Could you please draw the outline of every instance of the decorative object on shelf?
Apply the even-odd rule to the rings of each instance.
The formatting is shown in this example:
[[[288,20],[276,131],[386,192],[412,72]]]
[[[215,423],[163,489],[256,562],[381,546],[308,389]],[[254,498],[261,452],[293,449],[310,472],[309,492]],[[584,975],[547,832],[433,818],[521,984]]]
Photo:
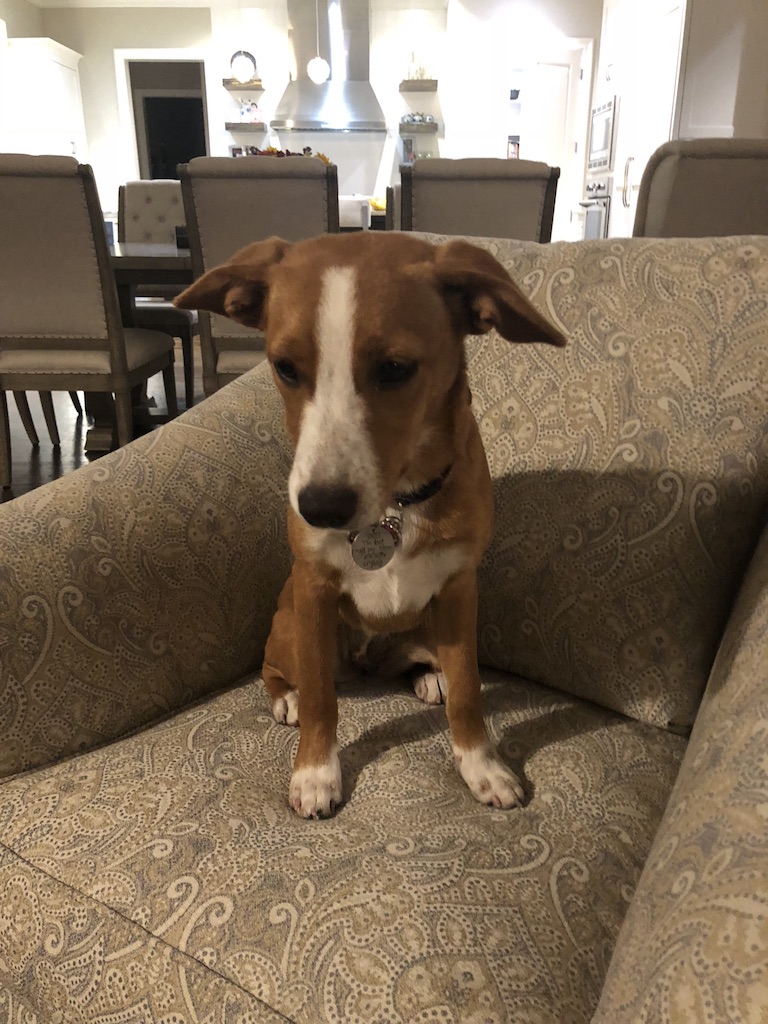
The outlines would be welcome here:
[[[309,61],[307,65],[307,73],[312,82],[316,84],[322,84],[326,82],[330,75],[330,66],[326,60],[320,56],[319,51],[320,47],[319,42],[319,7],[318,0],[315,0],[316,16],[316,56]]]
[[[249,98],[241,100],[240,109],[240,119],[242,123],[263,123],[263,118],[259,109],[257,102]]]
[[[431,79],[424,65],[417,62],[414,51],[412,52],[409,66],[407,71],[406,80],[411,83],[415,81],[426,81]]]
[[[259,157],[274,157],[279,158],[301,156],[310,157],[314,157],[321,160],[326,165],[332,166],[333,163],[328,156],[320,152],[313,152],[309,146],[303,148],[301,153],[288,150],[280,150],[272,146],[267,147],[263,149],[253,146],[247,146],[244,151],[245,155]]]
[[[408,135],[416,133],[436,133],[438,130],[438,125],[435,121],[433,115],[421,112],[405,113],[400,120],[400,135]]]
[[[232,56],[230,60],[230,67],[234,79],[240,83],[247,83],[257,78],[257,65],[254,57],[250,52],[243,50],[238,50]]]

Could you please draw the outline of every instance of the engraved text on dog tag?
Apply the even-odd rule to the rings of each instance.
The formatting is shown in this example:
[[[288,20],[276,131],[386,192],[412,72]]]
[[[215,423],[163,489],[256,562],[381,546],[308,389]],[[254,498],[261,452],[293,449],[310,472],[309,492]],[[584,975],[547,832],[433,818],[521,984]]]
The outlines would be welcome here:
[[[357,565],[366,570],[372,571],[383,567],[391,560],[399,541],[399,522],[390,516],[377,523],[367,527],[350,537],[352,558]]]

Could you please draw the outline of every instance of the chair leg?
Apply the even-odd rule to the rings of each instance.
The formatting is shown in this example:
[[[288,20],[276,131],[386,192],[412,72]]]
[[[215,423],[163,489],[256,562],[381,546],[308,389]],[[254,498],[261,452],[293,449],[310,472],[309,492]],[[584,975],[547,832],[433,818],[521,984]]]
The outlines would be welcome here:
[[[27,397],[26,392],[18,391],[20,392],[13,392],[16,405],[21,419],[31,444],[36,447],[39,446],[39,439],[31,414]]]
[[[185,395],[185,408],[188,409],[192,407],[194,403],[194,358],[193,341],[191,333],[181,337],[184,379]]]
[[[133,405],[131,391],[120,393],[114,394],[118,446],[121,447],[129,443],[133,438],[133,420],[132,411]]]
[[[178,408],[175,381],[175,375],[173,362],[162,371],[169,418],[174,418],[178,416]]]
[[[83,413],[83,409],[80,401],[78,392],[74,391],[70,391],[69,394],[73,405],[79,418]]]
[[[11,487],[11,459],[10,426],[6,393],[0,389],[0,487],[5,490]]]
[[[60,439],[58,431],[53,403],[52,394],[50,391],[43,391],[39,393],[44,416],[51,441],[54,446],[60,446]]]

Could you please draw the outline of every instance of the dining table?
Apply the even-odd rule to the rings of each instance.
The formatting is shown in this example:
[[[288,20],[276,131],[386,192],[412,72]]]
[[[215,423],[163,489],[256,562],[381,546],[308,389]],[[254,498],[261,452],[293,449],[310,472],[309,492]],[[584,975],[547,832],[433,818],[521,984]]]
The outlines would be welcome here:
[[[180,248],[173,244],[113,242],[109,244],[110,260],[115,280],[123,325],[127,327],[134,326],[134,297],[138,285],[189,284],[193,279],[190,249]],[[109,393],[90,393],[86,396],[86,410],[93,421],[86,433],[85,450],[90,453],[108,452],[113,448],[114,402]],[[143,388],[134,398],[134,421],[138,430],[144,430],[163,423],[164,417],[150,410]]]

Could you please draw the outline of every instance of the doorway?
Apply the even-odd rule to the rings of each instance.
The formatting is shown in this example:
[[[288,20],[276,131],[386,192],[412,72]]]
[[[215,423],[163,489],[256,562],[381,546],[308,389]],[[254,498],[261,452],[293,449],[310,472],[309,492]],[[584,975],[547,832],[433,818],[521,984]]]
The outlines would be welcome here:
[[[522,109],[521,156],[527,159],[539,160],[561,169],[557,192],[552,236],[552,240],[575,240],[582,237],[583,229],[580,217],[574,217],[583,196],[592,71],[592,40],[572,39],[543,53],[527,71]]]
[[[207,155],[208,149],[207,129],[204,98],[204,76],[202,62],[194,61],[130,61],[128,65],[140,176],[145,179],[177,178],[177,166],[197,156]]]
[[[177,164],[189,162],[195,156],[205,155],[207,150],[202,102],[201,98],[173,96],[145,96],[144,101],[144,116],[149,178],[177,178]]]

